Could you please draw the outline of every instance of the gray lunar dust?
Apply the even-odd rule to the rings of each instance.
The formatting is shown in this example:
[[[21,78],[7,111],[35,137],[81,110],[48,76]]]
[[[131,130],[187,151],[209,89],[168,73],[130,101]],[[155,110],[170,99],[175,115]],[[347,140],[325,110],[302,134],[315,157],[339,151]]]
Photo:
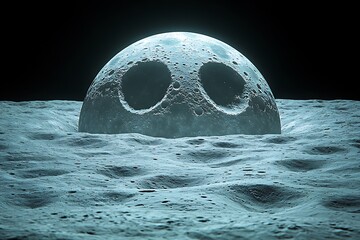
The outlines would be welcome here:
[[[137,134],[93,134],[76,132],[82,101],[50,101],[0,102],[0,239],[289,239],[343,239],[347,238],[360,239],[360,102],[348,100],[294,100],[276,99],[281,118],[282,134],[252,135],[234,135],[178,138],[174,139],[158,138]]]

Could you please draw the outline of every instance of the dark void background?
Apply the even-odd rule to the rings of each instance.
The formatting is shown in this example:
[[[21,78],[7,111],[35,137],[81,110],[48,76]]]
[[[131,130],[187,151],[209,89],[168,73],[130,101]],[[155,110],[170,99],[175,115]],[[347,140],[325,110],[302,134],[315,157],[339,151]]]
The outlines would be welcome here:
[[[2,23],[3,73],[0,95],[0,100],[22,101],[27,100],[83,100],[92,81],[100,70],[113,56],[126,47],[136,41],[154,34],[171,31],[191,31],[204,34],[218,39],[232,46],[248,58],[259,70],[266,79],[276,98],[289,99],[349,99],[360,100],[360,95],[356,86],[358,79],[355,54],[354,45],[358,43],[355,37],[358,32],[356,6],[337,2],[324,5],[303,1],[285,3],[269,1],[166,1],[151,0],[153,1],[75,1],[71,2],[53,1],[46,3],[11,3],[15,5],[3,9]]]

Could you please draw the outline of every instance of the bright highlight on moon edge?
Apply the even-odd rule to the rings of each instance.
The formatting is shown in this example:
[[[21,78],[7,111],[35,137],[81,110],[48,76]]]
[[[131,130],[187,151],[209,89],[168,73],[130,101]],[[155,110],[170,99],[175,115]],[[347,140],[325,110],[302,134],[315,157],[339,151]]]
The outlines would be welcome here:
[[[169,32],[151,36],[138,41],[128,46],[113,57],[99,72],[89,88],[83,103],[79,120],[79,131],[93,133],[139,133],[151,136],[168,138],[181,137],[240,134],[256,134],[281,133],[281,126],[279,113],[272,92],[265,79],[254,65],[243,55],[238,51],[225,43],[211,37],[197,33],[185,32]]]

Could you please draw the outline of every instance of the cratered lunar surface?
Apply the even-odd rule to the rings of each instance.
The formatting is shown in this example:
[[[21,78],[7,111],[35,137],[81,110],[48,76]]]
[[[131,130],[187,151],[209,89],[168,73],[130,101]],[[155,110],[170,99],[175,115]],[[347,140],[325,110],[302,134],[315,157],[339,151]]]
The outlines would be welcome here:
[[[135,133],[115,134],[92,134],[78,131],[78,121],[82,101],[36,101],[20,102],[0,101],[0,239],[43,240],[105,240],[161,240],[165,239],[178,240],[222,239],[230,240],[251,239],[329,239],[336,240],[360,238],[360,101],[340,100],[298,100],[276,99],[282,121],[282,134],[247,135],[241,134],[218,136],[171,138],[153,137]]]
[[[139,133],[154,136],[171,138],[175,137],[238,134],[256,134],[281,133],[281,126],[279,113],[272,92],[265,79],[253,64],[237,50],[225,43],[211,37],[200,34],[187,32],[170,32],[151,36],[138,41],[125,48],[112,58],[100,71],[89,88],[82,106],[79,122],[79,131],[93,133]]]

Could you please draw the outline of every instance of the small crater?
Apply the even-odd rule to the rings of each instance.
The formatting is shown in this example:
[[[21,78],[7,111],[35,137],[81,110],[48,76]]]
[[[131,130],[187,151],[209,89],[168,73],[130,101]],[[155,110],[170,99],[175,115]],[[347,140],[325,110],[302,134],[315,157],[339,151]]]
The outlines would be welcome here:
[[[228,142],[216,142],[211,144],[215,147],[224,148],[236,148],[240,146],[237,144],[232,143]]]
[[[345,106],[339,106],[334,108],[336,109],[334,110],[345,111],[349,110],[349,108]]]
[[[317,147],[313,147],[305,152],[314,155],[323,155],[332,154],[345,151],[345,149],[340,147],[334,146],[315,146]]]
[[[295,141],[296,139],[297,138],[286,136],[275,136],[277,137],[272,137],[265,140],[266,142],[271,143],[280,144],[284,144]]]
[[[350,195],[346,196],[338,196],[331,199],[325,200],[322,205],[330,209],[354,213],[360,213],[360,196],[353,196]]]
[[[159,139],[149,139],[138,137],[133,137],[135,138],[130,138],[129,141],[132,141],[138,143],[142,145],[158,145],[162,143],[163,142]]]
[[[101,174],[110,178],[114,178],[129,177],[140,175],[144,172],[143,170],[135,166],[136,167],[128,166],[113,166],[109,165],[111,166],[106,166],[106,167],[100,170],[98,170],[98,173]]]
[[[231,192],[227,192],[230,199],[238,203],[244,207],[251,210],[263,210],[260,208],[266,208],[270,207],[277,208],[281,208],[293,206],[296,200],[303,196],[302,194],[287,187],[280,187],[272,185],[258,184],[253,185],[236,185],[230,186]]]
[[[276,161],[275,164],[280,165],[286,168],[291,171],[300,172],[304,172],[321,168],[322,166],[326,164],[326,161],[324,160],[308,160],[296,159],[293,159],[289,160],[284,160]]]
[[[58,138],[60,137],[56,134],[50,133],[34,133],[29,136],[29,139],[36,140],[53,140]]]
[[[109,145],[103,140],[95,137],[89,136],[86,136],[82,137],[77,137],[68,139],[64,142],[69,146],[74,147],[85,147],[89,146],[90,147],[97,147],[95,148],[103,147]]]
[[[8,148],[8,146],[4,144],[1,144],[0,142],[0,150],[4,150]]]
[[[146,193],[156,192],[156,190],[154,189],[142,189],[140,190],[139,191],[139,192]]]
[[[170,105],[169,101],[164,101],[161,103],[161,107],[165,109],[166,108]]]
[[[224,158],[228,156],[229,154],[229,153],[224,151],[208,150],[199,150],[201,151],[197,151],[189,152],[188,154],[190,158],[191,159],[195,162],[203,163],[210,162]]]
[[[180,82],[176,81],[173,83],[173,88],[177,90],[177,88],[178,90],[181,86]]]
[[[135,194],[125,193],[126,192],[109,191],[111,192],[106,192],[102,194],[102,196],[103,200],[107,201],[116,202],[123,202],[135,196]]]
[[[192,145],[200,145],[204,143],[205,141],[205,139],[200,138],[198,139],[192,139],[185,142],[189,144]]]
[[[245,168],[241,170],[247,172],[252,172],[254,170],[251,168]]]
[[[34,178],[50,176],[56,176],[63,175],[68,173],[68,171],[61,170],[55,169],[33,169],[29,170],[26,170],[18,173],[17,175],[18,175],[23,178]]]
[[[197,185],[201,181],[200,180],[196,178],[191,178],[184,176],[175,176],[163,175],[159,175],[149,178],[148,178],[142,181],[141,186],[142,188],[153,189],[162,189],[179,188],[188,187]]]
[[[195,115],[200,116],[203,114],[203,109],[201,107],[197,107],[194,109]]]
[[[13,199],[9,199],[10,204],[16,205],[22,207],[31,208],[31,209],[43,207],[50,204],[54,202],[56,198],[54,194],[44,191],[40,191],[42,192],[38,192],[24,193],[15,195]]]

